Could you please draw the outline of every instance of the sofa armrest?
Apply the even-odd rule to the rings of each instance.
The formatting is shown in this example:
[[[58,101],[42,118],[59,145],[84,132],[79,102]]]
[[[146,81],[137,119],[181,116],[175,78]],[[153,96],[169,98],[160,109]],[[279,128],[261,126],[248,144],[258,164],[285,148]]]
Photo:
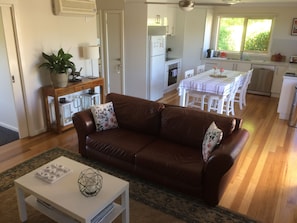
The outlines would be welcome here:
[[[79,149],[79,153],[84,156],[85,155],[86,145],[86,137],[91,133],[96,132],[96,127],[91,110],[90,109],[75,113],[72,118],[74,127],[75,127],[78,137]]]
[[[205,163],[203,181],[203,195],[208,204],[213,205],[217,205],[226,187],[228,182],[228,178],[232,176],[232,172],[234,172],[229,169],[235,170],[234,164],[239,156],[248,138],[249,134],[247,130],[243,129],[238,129],[233,132],[230,136],[223,140],[219,146],[212,152],[207,162]]]

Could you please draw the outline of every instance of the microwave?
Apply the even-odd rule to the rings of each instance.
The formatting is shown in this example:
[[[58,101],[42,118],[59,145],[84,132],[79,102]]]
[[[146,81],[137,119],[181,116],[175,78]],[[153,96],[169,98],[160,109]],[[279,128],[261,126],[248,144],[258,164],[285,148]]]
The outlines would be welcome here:
[[[297,63],[297,56],[290,56],[290,58],[289,62],[292,63]]]

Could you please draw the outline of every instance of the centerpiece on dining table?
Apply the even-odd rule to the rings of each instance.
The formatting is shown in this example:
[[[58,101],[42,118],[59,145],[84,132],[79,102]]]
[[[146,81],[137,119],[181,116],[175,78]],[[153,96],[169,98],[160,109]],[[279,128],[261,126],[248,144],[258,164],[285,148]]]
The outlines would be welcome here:
[[[228,75],[223,75],[224,71],[224,68],[220,67],[222,68],[217,69],[217,68],[215,65],[213,68],[213,74],[209,75],[212,77],[217,78],[226,78],[227,76]],[[219,73],[217,73],[217,70],[219,70]]]

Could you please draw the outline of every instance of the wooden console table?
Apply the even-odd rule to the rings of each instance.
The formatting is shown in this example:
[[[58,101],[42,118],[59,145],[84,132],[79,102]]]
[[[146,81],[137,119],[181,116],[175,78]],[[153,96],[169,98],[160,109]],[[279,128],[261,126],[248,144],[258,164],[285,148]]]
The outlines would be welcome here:
[[[83,78],[82,81],[76,82],[69,82],[67,87],[61,88],[55,88],[52,86],[46,86],[42,88],[44,104],[45,108],[46,114],[47,129],[50,130],[54,128],[56,132],[61,133],[61,132],[73,127],[73,125],[71,124],[64,126],[61,125],[60,113],[59,102],[59,97],[77,92],[89,89],[94,90],[95,87],[100,87],[101,104],[102,103],[104,103],[104,80],[103,78],[99,78],[93,79]],[[50,113],[50,109],[48,101],[49,96],[53,97],[54,101],[55,113],[56,120],[54,124],[54,126],[51,122]]]

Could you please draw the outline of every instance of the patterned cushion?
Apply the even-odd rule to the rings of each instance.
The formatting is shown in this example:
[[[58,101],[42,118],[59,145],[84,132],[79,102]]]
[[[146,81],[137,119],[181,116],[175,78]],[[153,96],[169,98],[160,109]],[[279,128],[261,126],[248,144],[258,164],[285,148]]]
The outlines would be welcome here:
[[[91,111],[93,115],[96,125],[96,127],[97,131],[101,131],[118,127],[118,123],[116,118],[112,102],[109,102],[109,103],[97,105],[91,107]]]
[[[211,152],[212,152],[216,145],[217,145],[220,143],[223,136],[223,134],[222,130],[217,127],[215,123],[216,122],[212,122],[205,134],[202,146],[202,152],[203,158],[205,162],[207,161]]]

